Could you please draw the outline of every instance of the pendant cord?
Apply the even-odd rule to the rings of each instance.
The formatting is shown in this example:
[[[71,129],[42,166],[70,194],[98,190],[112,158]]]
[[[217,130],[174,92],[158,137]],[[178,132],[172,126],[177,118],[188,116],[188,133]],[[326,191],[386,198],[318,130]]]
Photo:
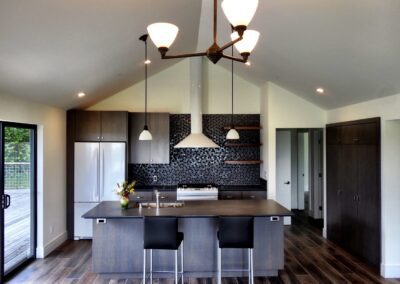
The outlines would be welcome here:
[[[213,33],[214,43],[215,45],[217,41],[217,11],[218,7],[217,4],[217,0],[214,0],[214,24],[213,31],[214,29]]]
[[[147,88],[148,90],[147,81],[147,77],[148,73],[147,66],[148,65],[147,62],[147,39],[145,42],[145,127],[147,127]]]
[[[231,128],[234,128],[234,60],[231,60],[231,88],[232,93],[231,95],[232,101],[232,105],[231,122]],[[233,56],[233,45],[231,50],[232,58]]]

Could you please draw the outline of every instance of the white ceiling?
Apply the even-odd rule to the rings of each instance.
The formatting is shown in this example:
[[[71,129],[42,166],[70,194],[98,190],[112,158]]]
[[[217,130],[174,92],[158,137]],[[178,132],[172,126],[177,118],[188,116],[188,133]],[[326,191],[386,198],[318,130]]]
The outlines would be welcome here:
[[[83,104],[90,104],[129,86],[143,78],[143,44],[137,40],[148,24],[158,21],[169,21],[179,26],[180,32],[169,53],[204,50],[211,44],[212,0],[95,0],[32,0],[28,1],[12,0],[1,0],[0,5],[0,92],[21,96],[65,108],[75,107],[83,102],[74,96],[79,90],[89,93]],[[272,81],[316,104],[326,109],[334,108],[371,99],[400,93],[400,0],[260,0],[260,6],[250,27],[261,32],[260,40],[250,59],[253,65],[249,68],[236,63],[236,71],[245,78],[259,85]],[[149,44],[153,61],[150,70],[153,74],[173,64],[177,60],[161,61],[153,45]],[[229,26],[220,8],[219,15],[219,39],[222,44],[229,39]],[[322,86],[327,90],[324,96],[315,94],[315,88]],[[227,61],[218,63],[228,68]]]

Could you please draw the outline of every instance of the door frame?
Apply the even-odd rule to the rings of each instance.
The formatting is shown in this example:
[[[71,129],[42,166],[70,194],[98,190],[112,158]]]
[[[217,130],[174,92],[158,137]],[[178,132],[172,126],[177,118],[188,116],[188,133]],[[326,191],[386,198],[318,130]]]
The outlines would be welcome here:
[[[5,184],[4,179],[4,155],[3,151],[4,139],[4,129],[7,127],[11,127],[22,128],[31,130],[32,136],[30,143],[31,149],[31,159],[32,163],[31,176],[31,217],[31,222],[32,226],[31,231],[31,242],[32,256],[16,266],[5,275],[4,266],[4,237],[4,230],[5,226],[4,213],[5,209],[0,208],[3,214],[0,214],[0,244],[3,249],[0,249],[0,283],[4,282],[25,267],[36,258],[37,236],[37,159],[37,125],[4,121],[0,121],[0,196],[4,196],[4,188]]]

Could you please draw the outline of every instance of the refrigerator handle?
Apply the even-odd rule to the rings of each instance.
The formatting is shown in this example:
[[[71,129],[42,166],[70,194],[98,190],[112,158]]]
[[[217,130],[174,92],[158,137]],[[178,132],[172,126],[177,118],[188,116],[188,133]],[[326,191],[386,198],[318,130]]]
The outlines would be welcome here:
[[[104,195],[104,186],[105,170],[105,151],[103,147],[102,150],[102,167],[101,180],[102,178],[101,183],[102,181],[101,188],[101,196],[100,201],[103,201]]]
[[[99,145],[97,153],[97,180],[96,178],[97,187],[95,200],[99,201],[100,199],[100,168],[101,167],[100,162],[100,145]]]

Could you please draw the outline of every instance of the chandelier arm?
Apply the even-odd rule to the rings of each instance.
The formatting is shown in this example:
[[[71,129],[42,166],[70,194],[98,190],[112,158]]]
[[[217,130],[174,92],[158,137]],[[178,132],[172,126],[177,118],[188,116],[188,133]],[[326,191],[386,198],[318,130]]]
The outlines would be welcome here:
[[[194,57],[198,57],[207,55],[207,53],[206,52],[202,52],[200,53],[191,53],[187,54],[171,55],[162,55],[162,59],[172,59],[181,58]]]
[[[217,0],[214,0],[214,9],[213,26],[213,36],[214,44],[218,43],[217,42],[217,13],[218,9]]]
[[[238,37],[238,38],[226,44],[221,47],[220,47],[219,51],[221,51],[221,52],[226,49],[230,47],[243,39],[243,37]]]
[[[230,56],[223,54],[222,57],[226,59],[233,60],[238,62],[245,63],[248,61],[242,58],[239,58],[231,56]]]

